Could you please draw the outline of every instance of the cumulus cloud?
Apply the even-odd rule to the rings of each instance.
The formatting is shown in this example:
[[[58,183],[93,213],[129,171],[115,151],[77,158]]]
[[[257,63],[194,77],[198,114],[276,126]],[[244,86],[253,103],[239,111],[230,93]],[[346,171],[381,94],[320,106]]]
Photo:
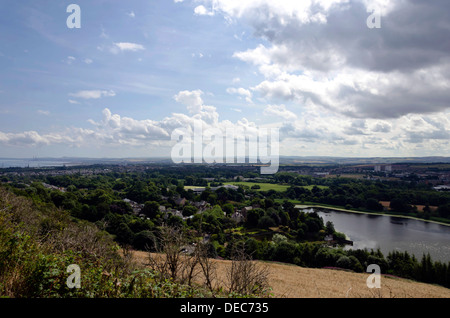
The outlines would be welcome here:
[[[226,89],[227,93],[232,94],[236,94],[242,97],[249,103],[253,103],[252,98],[252,94],[250,90],[243,88],[235,88],[231,87]]]
[[[200,90],[189,91],[185,90],[186,91],[181,91],[173,97],[178,102],[183,104],[186,106],[190,113],[198,113],[202,110],[203,106],[203,100],[201,97],[204,93]]]
[[[286,120],[293,120],[297,119],[297,116],[292,112],[288,110],[287,110],[285,105],[268,105],[264,110],[264,115],[268,116],[272,116],[279,117]]]
[[[197,6],[194,10],[194,13],[197,15],[207,15],[211,16],[215,14],[213,13],[215,12],[207,10],[203,5],[201,5]]]
[[[64,133],[60,134],[59,133],[41,134],[35,131],[24,131],[26,132],[12,133],[8,133],[0,132],[0,144],[17,147],[36,147],[49,145],[53,144],[64,143],[69,143],[72,141],[70,137],[66,136]]]
[[[246,1],[212,0],[203,2],[216,13],[248,25],[253,29],[253,34],[265,42],[251,49],[235,52],[234,57],[242,61],[256,66],[265,79],[253,87],[253,94],[258,93],[270,102],[282,100],[303,104],[308,98],[315,104],[339,114],[354,118],[376,118],[380,119],[399,118],[408,114],[436,113],[448,109],[450,102],[450,43],[447,39],[450,26],[447,15],[450,10],[450,2],[444,0],[430,1],[356,0],[328,0],[288,1],[252,0]],[[381,13],[382,27],[378,29],[369,29],[366,24],[371,9]]]
[[[411,114],[400,117],[381,120],[377,119],[354,119],[341,114],[337,115],[330,111],[325,112],[308,100],[304,102],[307,106],[294,113],[284,105],[267,105],[263,112],[268,118],[281,118],[282,122],[274,126],[274,119],[267,127],[278,127],[280,132],[280,153],[288,155],[327,155],[331,154],[343,156],[360,155],[363,148],[365,156],[378,156],[381,151],[387,155],[437,155],[435,154],[450,155],[448,141],[450,137],[450,112],[435,114]],[[123,147],[133,147],[133,149],[147,149],[156,145],[160,149],[166,149],[166,155],[174,143],[170,138],[173,132],[182,129],[192,132],[196,123],[200,123],[203,129],[217,129],[224,133],[227,128],[240,129],[247,134],[256,134],[259,128],[263,127],[245,118],[232,122],[228,120],[220,120],[216,107],[206,105],[202,97],[204,93],[200,90],[186,91],[175,94],[174,99],[186,107],[186,112],[174,113],[160,120],[144,119],[136,119],[111,112],[108,108],[103,109],[101,120],[89,120],[91,128],[69,127],[62,131],[43,133],[32,131],[13,133],[0,132],[0,142],[1,146],[20,147],[38,147],[56,145],[63,145],[69,147],[108,147],[112,149]]]

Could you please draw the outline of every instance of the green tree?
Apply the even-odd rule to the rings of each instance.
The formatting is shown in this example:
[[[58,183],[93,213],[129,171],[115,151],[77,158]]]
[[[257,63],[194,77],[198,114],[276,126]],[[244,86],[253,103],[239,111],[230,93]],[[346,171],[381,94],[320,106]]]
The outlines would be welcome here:
[[[378,200],[373,198],[369,198],[368,200],[367,198],[365,205],[368,210],[377,211],[381,211],[383,210],[383,206],[379,202]]]
[[[185,205],[183,208],[182,214],[186,217],[191,216],[197,213],[197,208],[195,206],[189,205]]]
[[[258,221],[264,214],[264,210],[263,210],[259,208],[257,208],[247,211],[246,226],[250,228],[255,227],[258,225]]]
[[[264,215],[258,220],[258,224],[257,226],[258,228],[267,229],[271,227],[275,227],[276,225],[275,221],[270,216],[266,215]]]
[[[145,215],[151,219],[153,219],[157,217],[159,213],[159,208],[160,206],[158,202],[154,201],[148,201],[146,202],[145,202],[144,206],[141,212]]]
[[[326,233],[331,235],[332,234],[336,233],[335,232],[334,224],[330,221],[327,221],[326,224]]]
[[[407,201],[402,198],[396,197],[391,200],[390,205],[391,210],[398,212],[409,212],[411,211],[411,207],[408,203]]]
[[[229,203],[227,203],[222,206],[223,211],[229,216],[233,214],[234,212],[234,208],[233,204]]]

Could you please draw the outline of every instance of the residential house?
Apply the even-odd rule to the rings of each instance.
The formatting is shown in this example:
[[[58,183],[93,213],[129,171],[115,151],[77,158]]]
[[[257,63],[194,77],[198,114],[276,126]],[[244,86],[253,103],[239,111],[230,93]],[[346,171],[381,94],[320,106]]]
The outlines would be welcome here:
[[[253,207],[252,206],[249,206],[242,208],[240,212],[246,219],[247,216],[248,211],[249,211],[253,209]]]

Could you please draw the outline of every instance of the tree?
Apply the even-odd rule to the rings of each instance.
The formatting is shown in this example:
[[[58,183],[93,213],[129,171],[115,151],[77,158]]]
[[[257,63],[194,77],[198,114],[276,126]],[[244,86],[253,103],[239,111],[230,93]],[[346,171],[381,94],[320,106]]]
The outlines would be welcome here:
[[[156,218],[159,212],[159,203],[155,201],[148,201],[146,202],[145,202],[144,206],[141,212],[145,215],[151,219],[152,219]]]
[[[391,210],[398,212],[410,212],[411,208],[411,207],[407,202],[407,201],[402,198],[396,197],[391,200],[390,205]]]
[[[241,246],[234,249],[232,253],[232,261],[226,272],[228,289],[230,293],[246,294],[265,295],[269,289],[269,280],[268,280],[270,272],[268,266],[263,264],[254,262],[250,256],[245,253],[245,247],[241,245]]]
[[[450,216],[450,203],[446,203],[448,204],[441,205],[439,206],[437,211],[440,216],[442,217],[449,218]]]
[[[267,229],[271,227],[275,227],[276,225],[275,221],[270,216],[266,215],[263,215],[258,221],[258,228]]]
[[[265,198],[264,201],[264,205],[265,209],[267,209],[274,206],[274,200],[270,198]]]
[[[156,237],[151,231],[145,230],[136,234],[133,241],[133,246],[138,249],[140,250],[155,251],[157,242],[156,241]]]
[[[191,216],[197,213],[197,208],[191,205],[185,205],[183,208],[182,214],[186,217]]]
[[[373,198],[370,198],[366,200],[366,204],[365,205],[368,210],[377,211],[381,211],[383,210],[383,206],[380,204],[378,200]]]
[[[286,236],[285,236],[281,234],[277,233],[273,235],[272,240],[275,244],[279,244],[283,242],[287,242],[287,240]]]
[[[335,233],[335,230],[334,225],[331,221],[327,221],[326,224],[326,233],[330,235]]]
[[[222,206],[223,211],[229,216],[233,214],[234,212],[234,208],[233,204],[229,203],[227,203]]]
[[[118,241],[124,244],[132,244],[132,243],[134,239],[134,234],[131,230],[126,223],[122,222],[123,223],[120,223],[114,234],[116,234],[117,238]]]

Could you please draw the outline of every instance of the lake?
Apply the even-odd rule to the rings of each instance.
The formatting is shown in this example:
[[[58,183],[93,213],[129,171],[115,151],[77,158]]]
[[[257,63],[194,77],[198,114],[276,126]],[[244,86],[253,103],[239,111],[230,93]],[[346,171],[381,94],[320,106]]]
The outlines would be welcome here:
[[[446,262],[450,262],[450,226],[441,225],[435,223],[412,219],[390,216],[375,215],[316,209],[314,210],[322,217],[325,223],[329,221],[333,222],[336,231],[346,234],[350,240],[354,242],[354,246],[348,246],[345,248],[360,249],[380,249],[384,256],[386,257],[390,251],[405,251],[416,256],[420,260],[423,254],[429,252],[432,259]],[[313,209],[307,209],[302,211],[310,212]]]

